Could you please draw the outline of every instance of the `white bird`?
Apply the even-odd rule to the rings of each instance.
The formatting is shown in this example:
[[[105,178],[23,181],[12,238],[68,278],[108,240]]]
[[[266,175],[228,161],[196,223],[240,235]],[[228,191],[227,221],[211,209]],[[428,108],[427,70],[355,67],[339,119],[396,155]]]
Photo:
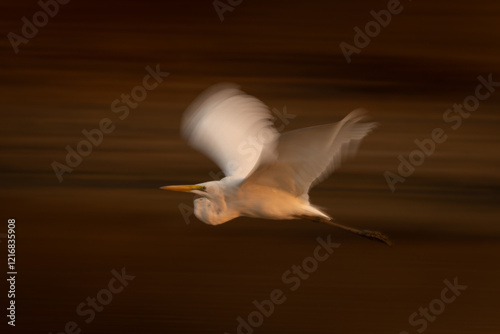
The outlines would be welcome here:
[[[219,84],[208,89],[197,98],[185,112],[181,127],[183,135],[194,148],[204,153],[219,165],[226,176],[219,181],[211,181],[193,185],[178,185],[160,187],[167,190],[195,193],[194,206],[195,217],[208,224],[219,225],[240,216],[270,219],[306,219],[327,223],[362,236],[390,244],[390,240],[380,232],[360,230],[335,223],[334,219],[310,203],[308,193],[311,187],[323,180],[347,157],[354,155],[360,142],[377,124],[372,122],[359,122],[365,118],[362,110],[354,110],[339,122],[296,130],[281,134],[273,127],[273,118],[267,106],[258,99],[243,92],[235,84]]]

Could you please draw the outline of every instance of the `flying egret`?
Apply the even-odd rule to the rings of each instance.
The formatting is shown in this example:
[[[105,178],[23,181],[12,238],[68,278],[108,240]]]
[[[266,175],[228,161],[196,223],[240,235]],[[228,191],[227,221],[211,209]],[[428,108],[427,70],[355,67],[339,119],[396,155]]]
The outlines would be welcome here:
[[[346,157],[354,155],[360,142],[377,124],[372,122],[361,122],[364,118],[364,111],[354,110],[339,122],[295,130],[281,134],[274,128],[271,113],[265,104],[256,98],[241,91],[238,86],[231,84],[219,84],[207,89],[189,106],[184,115],[181,127],[182,134],[194,148],[204,153],[219,165],[226,177],[218,181],[211,181],[193,185],[177,185],[160,187],[166,190],[188,192],[195,194],[194,205],[194,213],[196,217],[207,224],[216,225],[224,223],[240,216],[270,219],[306,219],[329,224],[365,237],[383,242],[390,245],[390,241],[384,234],[375,231],[361,230],[338,224],[328,215],[310,203],[308,193],[310,188],[326,178]]]

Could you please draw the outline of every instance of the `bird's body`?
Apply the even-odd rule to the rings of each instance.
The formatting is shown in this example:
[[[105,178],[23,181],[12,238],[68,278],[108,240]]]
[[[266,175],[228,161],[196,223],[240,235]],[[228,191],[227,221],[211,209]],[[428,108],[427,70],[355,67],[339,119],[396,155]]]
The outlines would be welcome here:
[[[286,132],[282,134],[278,133],[272,124],[272,117],[268,109],[261,101],[240,91],[236,85],[222,84],[210,88],[193,102],[186,112],[182,124],[182,132],[192,146],[208,155],[221,167],[226,177],[218,181],[213,181],[187,186],[166,186],[161,189],[190,192],[196,195],[194,202],[194,213],[196,217],[207,224],[218,225],[241,216],[269,219],[296,219],[305,218],[328,223],[361,235],[388,243],[388,238],[377,232],[361,231],[332,222],[332,218],[310,203],[308,194],[311,187],[324,179],[336,168],[340,165],[341,160],[355,153],[360,142],[377,124],[370,122],[360,122],[365,119],[363,111],[357,110],[350,113],[340,122]]]
[[[219,181],[213,181],[205,183],[201,183],[211,194],[210,198],[201,196],[195,199],[194,204],[194,213],[197,218],[208,224],[214,225],[218,225],[240,216],[278,220],[287,219],[295,219],[307,216],[316,216],[328,219],[329,217],[313,206],[305,198],[295,196],[285,191],[269,186],[250,183],[251,184],[244,184],[244,180],[227,177]]]
[[[302,216],[316,214],[328,217],[310,205],[308,201],[301,197],[297,197],[285,191],[278,189],[272,187],[252,184],[243,188],[239,197],[239,201],[242,212],[244,216],[277,220],[284,219],[297,219]]]

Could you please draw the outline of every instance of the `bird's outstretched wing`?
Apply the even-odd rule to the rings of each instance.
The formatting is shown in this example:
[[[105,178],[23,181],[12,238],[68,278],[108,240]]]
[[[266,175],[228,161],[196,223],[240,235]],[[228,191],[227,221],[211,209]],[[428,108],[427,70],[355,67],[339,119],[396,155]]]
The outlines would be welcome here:
[[[204,153],[214,161],[222,170],[226,176],[232,176],[242,178],[246,177],[263,157],[274,154],[275,150],[273,145],[276,141],[278,134],[272,123],[272,117],[268,108],[263,102],[239,90],[237,85],[230,84],[219,84],[209,88],[196,99],[185,112],[182,124],[182,134],[194,148]]]
[[[256,184],[265,185],[280,189],[298,196],[303,196],[307,198],[307,194],[310,188],[323,180],[340,165],[341,161],[355,154],[360,142],[370,131],[376,127],[376,123],[370,122],[360,122],[364,118],[364,111],[358,109],[350,113],[340,122],[305,128],[284,133],[278,138],[277,151],[278,157],[274,162],[262,164],[246,179],[244,184]]]

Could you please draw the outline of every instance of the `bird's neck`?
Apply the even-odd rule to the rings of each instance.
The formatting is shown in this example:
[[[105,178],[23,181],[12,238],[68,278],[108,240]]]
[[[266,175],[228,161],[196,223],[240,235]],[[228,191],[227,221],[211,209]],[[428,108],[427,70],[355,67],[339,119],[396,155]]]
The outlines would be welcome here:
[[[196,217],[207,224],[213,225],[217,225],[221,224],[238,217],[237,213],[227,207],[224,200],[220,200],[215,202],[206,198],[196,199],[194,205],[194,213]]]

